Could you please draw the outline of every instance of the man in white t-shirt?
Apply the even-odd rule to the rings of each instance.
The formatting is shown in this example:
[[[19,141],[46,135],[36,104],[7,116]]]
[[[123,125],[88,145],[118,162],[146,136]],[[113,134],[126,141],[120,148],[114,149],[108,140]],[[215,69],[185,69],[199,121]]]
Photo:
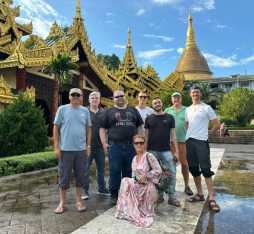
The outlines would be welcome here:
[[[208,105],[202,102],[201,101],[201,92],[200,87],[196,86],[192,86],[190,90],[190,95],[192,99],[192,105],[186,109],[185,119],[187,127],[186,140],[187,159],[189,167],[189,170],[193,177],[196,186],[197,192],[196,194],[188,198],[188,202],[197,202],[205,200],[201,184],[201,173],[204,176],[208,191],[208,203],[211,210],[215,212],[219,212],[220,208],[214,199],[213,185],[212,176],[215,174],[211,170],[210,149],[208,139],[208,137],[216,132],[220,127],[220,123],[213,109]],[[208,134],[208,127],[211,120],[213,126]]]
[[[138,111],[141,116],[144,123],[145,123],[145,121],[146,117],[153,113],[155,111],[151,108],[146,106],[148,98],[148,97],[145,91],[141,91],[140,93],[139,91],[138,98],[139,104],[135,107]],[[145,132],[144,125],[142,131],[143,135],[145,135]]]

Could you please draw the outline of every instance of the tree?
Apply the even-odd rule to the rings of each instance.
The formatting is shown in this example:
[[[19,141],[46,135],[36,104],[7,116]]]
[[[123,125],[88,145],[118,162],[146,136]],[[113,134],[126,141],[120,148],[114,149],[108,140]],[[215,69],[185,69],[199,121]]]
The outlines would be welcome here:
[[[120,60],[118,56],[114,54],[110,55],[112,56],[108,55],[98,54],[97,57],[99,61],[100,62],[104,65],[110,70],[117,70],[120,64]]]
[[[240,126],[245,126],[254,116],[254,104],[253,106],[254,100],[254,92],[246,88],[237,88],[235,89],[234,89],[230,92],[225,94],[222,100],[222,102],[220,106],[220,114],[223,116],[231,117],[235,119]]]
[[[53,108],[51,118],[51,120],[53,120],[55,116],[58,106],[58,99],[59,85],[66,84],[71,82],[73,77],[73,70],[77,70],[79,66],[75,63],[73,63],[70,56],[65,54],[58,54],[57,57],[51,59],[45,67],[44,66],[43,72],[50,75],[54,74],[54,78],[53,99]]]
[[[23,93],[19,93],[18,98],[13,104],[9,104],[0,115],[0,144],[1,148],[0,152],[0,156],[16,155],[28,153],[44,151],[46,145],[48,145],[47,128],[45,121],[43,117],[43,112],[30,100],[25,97]]]

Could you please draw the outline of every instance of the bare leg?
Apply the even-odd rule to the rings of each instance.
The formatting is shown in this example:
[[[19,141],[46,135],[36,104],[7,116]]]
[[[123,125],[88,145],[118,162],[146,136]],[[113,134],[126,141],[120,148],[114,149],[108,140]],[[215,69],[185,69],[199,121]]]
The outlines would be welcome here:
[[[208,177],[210,178],[205,178],[205,181],[207,186],[208,192],[208,196],[209,200],[214,200],[213,184],[212,178],[213,177]]]
[[[60,201],[59,205],[60,207],[64,207],[66,203],[66,190],[59,188],[60,196]]]
[[[181,164],[181,168],[184,181],[185,185],[185,187],[186,189],[189,185],[189,171],[188,166],[184,165]]]
[[[201,183],[201,176],[196,176],[198,177],[194,177],[193,176],[194,180],[196,186],[197,192],[199,195],[203,195],[203,193]]]
[[[81,198],[83,188],[81,187],[76,187],[76,203],[79,204],[83,204],[83,200]]]

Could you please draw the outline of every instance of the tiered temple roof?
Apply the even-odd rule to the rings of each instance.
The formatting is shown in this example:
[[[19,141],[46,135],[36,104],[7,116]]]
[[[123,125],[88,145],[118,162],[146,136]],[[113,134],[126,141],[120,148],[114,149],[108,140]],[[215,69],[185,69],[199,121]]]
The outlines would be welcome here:
[[[14,67],[18,68],[33,67],[43,67],[54,57],[61,53],[68,54],[73,60],[79,64],[81,70],[85,70],[87,76],[92,76],[96,75],[105,86],[112,92],[117,89],[124,89],[128,94],[129,98],[135,98],[139,91],[144,90],[151,94],[161,91],[161,84],[163,84],[163,91],[174,87],[175,82],[167,81],[162,82],[158,76],[157,72],[149,65],[145,68],[139,67],[137,65],[131,43],[131,31],[128,32],[128,41],[123,61],[117,71],[110,71],[103,65],[98,62],[95,50],[92,50],[81,13],[80,0],[76,0],[76,13],[70,27],[66,30],[62,28],[55,22],[52,25],[48,36],[44,39],[36,35],[32,35],[32,23],[21,25],[16,23],[15,19],[19,14],[19,7],[11,8],[12,0],[0,0],[0,28],[1,32],[0,39],[0,68],[9,68]],[[29,37],[25,42],[21,41],[21,37],[25,35],[29,35]]]
[[[202,54],[201,53],[198,47],[196,42],[194,30],[192,24],[193,19],[191,14],[190,12],[188,19],[188,28],[187,32],[186,45],[184,50],[179,61],[178,62],[176,67],[176,71],[182,74],[184,74],[186,80],[208,79],[211,78],[212,73],[210,70],[206,60]]]

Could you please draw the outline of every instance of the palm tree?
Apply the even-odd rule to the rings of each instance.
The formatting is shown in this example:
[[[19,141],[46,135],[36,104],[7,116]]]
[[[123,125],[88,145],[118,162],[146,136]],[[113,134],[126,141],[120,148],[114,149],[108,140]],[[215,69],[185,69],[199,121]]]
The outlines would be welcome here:
[[[70,56],[66,54],[58,54],[57,57],[52,58],[45,67],[44,66],[43,72],[50,75],[54,74],[54,78],[53,97],[53,107],[51,116],[51,120],[53,120],[55,116],[58,107],[58,103],[59,97],[58,99],[59,86],[64,84],[71,83],[73,76],[73,71],[78,69],[78,65],[75,63],[73,63]]]

